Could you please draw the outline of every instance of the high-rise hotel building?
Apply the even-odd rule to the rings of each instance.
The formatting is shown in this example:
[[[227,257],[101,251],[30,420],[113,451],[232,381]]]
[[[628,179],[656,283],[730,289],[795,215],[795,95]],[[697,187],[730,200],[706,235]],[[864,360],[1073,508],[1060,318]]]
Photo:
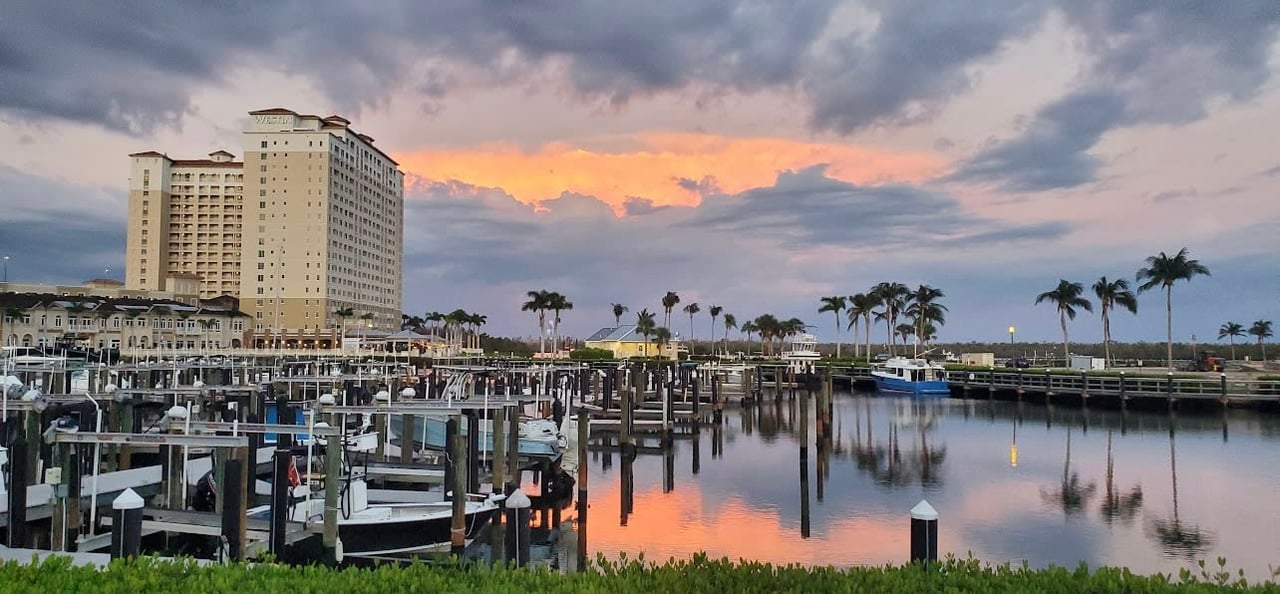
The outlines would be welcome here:
[[[402,293],[403,217],[403,174],[394,160],[373,145],[374,139],[351,129],[349,121],[339,116],[317,117],[279,108],[250,112],[249,128],[244,135],[244,159],[237,163],[225,152],[211,154],[211,162],[225,163],[222,182],[226,189],[226,176],[235,175],[234,197],[215,201],[200,180],[211,173],[187,169],[189,161],[176,161],[155,153],[134,153],[131,180],[127,286],[164,288],[152,271],[201,274],[203,291],[238,295],[241,309],[254,317],[254,340],[259,346],[330,347],[338,328],[364,326],[389,331],[399,327]],[[158,229],[167,230],[166,243],[155,245]],[[173,191],[175,180],[182,180],[182,193]],[[351,316],[337,316],[339,310],[350,310]],[[187,191],[186,175],[195,180]]]

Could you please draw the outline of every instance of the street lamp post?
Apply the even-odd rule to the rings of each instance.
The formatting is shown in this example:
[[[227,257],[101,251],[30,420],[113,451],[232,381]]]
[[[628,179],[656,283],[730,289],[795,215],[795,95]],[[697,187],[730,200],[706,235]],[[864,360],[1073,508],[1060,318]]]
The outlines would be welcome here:
[[[7,266],[11,256],[5,255],[3,258],[3,282],[7,283]]]
[[[1014,338],[1016,327],[1011,325],[1008,329],[1009,334],[1010,338],[1010,342],[1011,346],[1014,345]]]

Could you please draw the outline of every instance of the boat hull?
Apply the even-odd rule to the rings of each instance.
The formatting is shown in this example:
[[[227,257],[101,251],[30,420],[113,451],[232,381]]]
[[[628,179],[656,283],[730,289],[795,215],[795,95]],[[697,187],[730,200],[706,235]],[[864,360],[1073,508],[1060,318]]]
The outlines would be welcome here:
[[[344,552],[348,554],[383,555],[408,552],[451,541],[452,517],[447,516],[414,519],[408,518],[402,521],[359,523],[339,523],[339,535],[342,541]],[[467,540],[474,538],[481,528],[489,522],[498,510],[497,506],[487,506],[483,509],[467,514],[465,520]]]
[[[910,381],[900,378],[875,375],[875,381],[878,390],[883,392],[921,396],[945,396],[950,394],[949,383],[945,380]]]

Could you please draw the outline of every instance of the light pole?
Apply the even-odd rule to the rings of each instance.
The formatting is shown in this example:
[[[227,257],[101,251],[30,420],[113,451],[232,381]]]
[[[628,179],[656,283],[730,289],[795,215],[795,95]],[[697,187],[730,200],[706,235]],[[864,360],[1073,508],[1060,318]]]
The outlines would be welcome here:
[[[11,256],[5,255],[3,258],[3,282],[7,283],[7,266]]]
[[[1014,345],[1014,337],[1016,329],[1015,326],[1010,325],[1008,328],[1010,338],[1010,342],[1011,346]]]

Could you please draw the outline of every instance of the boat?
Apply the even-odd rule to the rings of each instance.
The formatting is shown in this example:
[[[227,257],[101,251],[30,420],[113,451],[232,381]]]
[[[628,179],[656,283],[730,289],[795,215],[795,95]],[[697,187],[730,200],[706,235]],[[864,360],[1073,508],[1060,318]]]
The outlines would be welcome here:
[[[368,487],[363,476],[350,475],[343,478],[338,518],[338,534],[345,554],[364,555],[389,555],[413,552],[451,541],[452,503],[441,496],[438,501],[406,503],[371,503]],[[479,495],[468,495],[465,504],[465,522],[466,538],[472,539],[499,510],[503,496],[499,494]],[[293,488],[289,520],[311,524],[323,522],[324,503],[323,490],[313,494],[304,483]],[[253,519],[270,520],[271,506],[265,505],[248,510],[247,516]]]
[[[37,347],[23,346],[10,346],[0,347],[0,361],[9,366],[44,365],[57,365],[66,363],[67,357],[47,354]]]
[[[548,458],[558,458],[567,441],[553,421],[542,419],[524,419],[519,422],[518,454],[525,457]],[[413,441],[415,450],[428,449],[438,451],[445,451],[447,417],[430,415],[415,418]],[[493,424],[491,419],[481,419],[479,423],[480,436],[477,442],[482,455],[492,454],[493,448]],[[389,440],[398,446],[404,431],[403,415],[391,414],[388,430]],[[467,435],[467,423],[459,423],[459,434]]]
[[[811,369],[813,363],[817,362],[822,357],[817,348],[818,340],[813,334],[803,334],[793,340],[791,349],[783,354],[783,360],[787,362],[790,370],[795,373],[802,373]]]
[[[915,395],[919,396],[932,395],[950,395],[950,387],[943,367],[920,358],[892,357],[881,365],[876,366],[871,372],[878,390],[883,392]]]

